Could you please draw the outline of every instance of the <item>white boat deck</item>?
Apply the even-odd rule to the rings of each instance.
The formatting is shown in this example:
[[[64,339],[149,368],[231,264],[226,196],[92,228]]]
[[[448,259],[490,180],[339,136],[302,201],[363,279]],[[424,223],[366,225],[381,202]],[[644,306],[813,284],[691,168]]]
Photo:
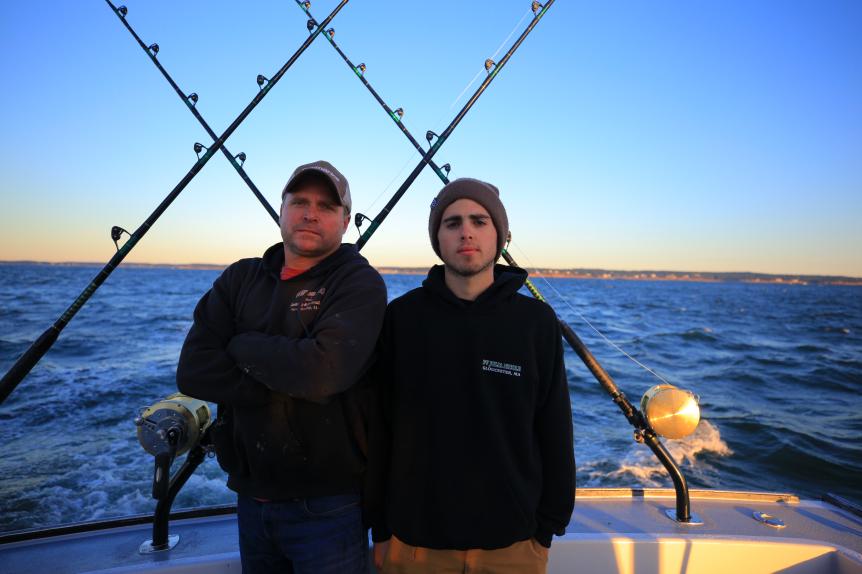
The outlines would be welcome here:
[[[735,574],[778,572],[797,574],[820,573],[862,573],[862,518],[823,502],[801,501],[790,495],[705,491],[691,491],[692,509],[704,522],[699,526],[681,525],[665,517],[665,510],[674,507],[673,492],[665,490],[579,489],[575,511],[565,537],[554,539],[549,572],[685,573],[728,572]],[[117,573],[166,572],[177,574],[197,572],[240,573],[235,516],[231,514],[174,520],[169,531],[181,537],[177,547],[165,553],[139,554],[139,546],[152,535],[150,524],[138,524],[24,540],[10,541],[0,544],[0,572],[7,574],[40,572],[54,574],[92,572]],[[778,530],[753,519],[754,511],[768,513],[784,521],[787,526]]]

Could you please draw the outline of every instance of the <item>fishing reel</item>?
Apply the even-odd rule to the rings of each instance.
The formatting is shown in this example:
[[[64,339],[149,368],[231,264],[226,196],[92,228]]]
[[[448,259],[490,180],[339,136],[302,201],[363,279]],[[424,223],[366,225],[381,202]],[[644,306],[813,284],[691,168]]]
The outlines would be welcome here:
[[[152,497],[160,501],[168,493],[170,468],[175,458],[189,451],[200,444],[212,419],[210,409],[206,402],[176,392],[144,409],[135,419],[138,441],[146,451],[155,457],[155,466]]]
[[[641,398],[640,409],[649,425],[657,434],[670,439],[679,439],[690,435],[696,430],[700,419],[700,410],[698,402],[698,397],[689,391],[681,389],[669,384],[660,384],[652,387]]]

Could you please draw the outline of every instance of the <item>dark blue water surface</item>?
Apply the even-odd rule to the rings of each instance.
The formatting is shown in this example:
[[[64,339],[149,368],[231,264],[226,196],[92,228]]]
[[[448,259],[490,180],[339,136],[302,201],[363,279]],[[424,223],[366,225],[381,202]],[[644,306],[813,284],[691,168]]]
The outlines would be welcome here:
[[[583,319],[668,381],[699,394],[704,417],[695,435],[680,441],[665,441],[693,487],[786,491],[813,498],[829,491],[862,501],[862,320],[862,289],[856,287],[721,283],[648,282],[597,280],[540,279],[536,282],[563,318],[571,324],[633,402],[658,380],[606,343]],[[152,459],[137,444],[133,419],[140,409],[174,391],[176,361],[196,302],[219,272],[157,268],[119,268],[63,332],[58,341],[0,409],[0,532],[151,512]],[[632,440],[632,429],[572,351],[567,350],[566,363],[573,407],[579,486],[671,486],[648,450]],[[34,265],[0,265],[0,373],[4,373],[38,336],[55,321],[95,275],[99,268]],[[176,509],[233,502],[218,465],[210,459],[201,466],[178,497]],[[386,275],[391,298],[420,284],[421,276]]]

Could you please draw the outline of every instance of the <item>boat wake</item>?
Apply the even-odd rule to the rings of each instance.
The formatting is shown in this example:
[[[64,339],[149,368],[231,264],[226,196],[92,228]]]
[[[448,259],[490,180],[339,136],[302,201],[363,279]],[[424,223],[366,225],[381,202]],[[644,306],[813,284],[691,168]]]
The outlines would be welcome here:
[[[611,461],[593,461],[582,465],[581,472],[587,479],[587,486],[617,484],[631,484],[633,480],[638,485],[648,487],[667,486],[670,480],[665,469],[647,447],[633,443],[631,450],[616,463],[607,464]],[[710,482],[706,478],[709,474],[704,466],[703,459],[707,457],[727,457],[734,453],[722,438],[718,427],[706,420],[701,420],[695,432],[685,439],[663,441],[673,458],[687,476],[699,477],[700,482]]]

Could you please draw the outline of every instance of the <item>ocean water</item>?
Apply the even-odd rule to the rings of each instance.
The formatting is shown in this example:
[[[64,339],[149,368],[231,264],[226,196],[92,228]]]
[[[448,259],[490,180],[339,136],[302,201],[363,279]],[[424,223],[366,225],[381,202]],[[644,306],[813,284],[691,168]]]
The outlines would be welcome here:
[[[612,347],[593,328],[672,384],[693,390],[700,397],[703,419],[695,435],[680,441],[665,441],[692,487],[781,491],[815,498],[828,491],[862,502],[862,306],[862,289],[856,287],[755,284],[539,279],[537,284],[564,320],[568,321],[633,402],[659,380]],[[197,300],[207,290],[219,272],[157,268],[118,268],[64,331],[57,342],[0,409],[0,532],[151,512],[152,459],[137,443],[133,418],[144,407],[173,392],[176,361]],[[631,427],[572,351],[565,356],[573,411],[579,486],[671,486],[670,481],[647,448],[632,441]],[[0,372],[4,373],[30,344],[61,314],[98,271],[97,267],[23,265],[0,265]],[[203,463],[177,498],[174,509],[231,503],[234,499],[215,460]],[[421,276],[386,275],[390,298],[421,284]]]

